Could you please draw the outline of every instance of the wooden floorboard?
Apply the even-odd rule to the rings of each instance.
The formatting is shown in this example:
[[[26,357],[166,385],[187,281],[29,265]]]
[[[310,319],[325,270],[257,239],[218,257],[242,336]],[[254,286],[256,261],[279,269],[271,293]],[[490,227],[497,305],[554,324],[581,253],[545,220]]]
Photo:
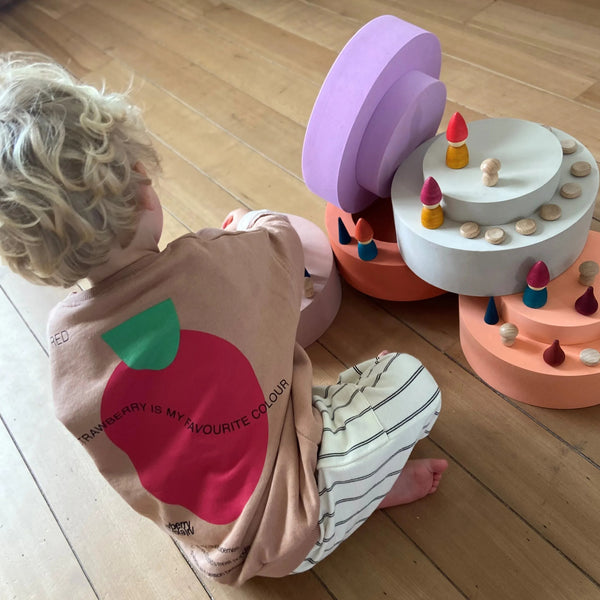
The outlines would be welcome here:
[[[79,564],[37,484],[27,464],[24,460],[4,423],[0,423],[0,476],[2,483],[3,503],[0,531],[0,557],[2,577],[0,581],[0,597],[5,598],[27,597],[32,598],[58,597],[66,590],[75,597],[87,600],[96,597]],[[20,500],[7,502],[6,497]]]
[[[443,391],[444,409],[429,439],[419,443],[414,455],[446,457],[451,465],[438,492],[419,503],[378,512],[330,557],[306,574],[275,580],[258,578],[237,589],[208,582],[192,570],[174,543],[148,522],[134,513],[104,481],[84,451],[54,418],[50,399],[45,322],[52,305],[69,291],[32,287],[0,266],[0,366],[3,375],[0,390],[0,597],[17,599],[110,598],[248,600],[480,599],[493,600],[600,600],[600,406],[574,411],[552,411],[520,404],[496,392],[475,376],[460,349],[457,296],[450,294],[422,302],[397,303],[370,299],[344,283],[342,308],[330,329],[308,349],[317,383],[332,382],[340,370],[388,348],[417,355],[435,375]],[[0,52],[16,50],[40,51],[53,57],[85,81],[121,91],[131,85],[132,100],[141,106],[162,160],[163,172],[157,185],[166,212],[162,245],[188,231],[220,225],[224,215],[236,207],[269,208],[304,216],[324,228],[324,202],[304,186],[301,165],[302,143],[312,106],[326,73],[344,44],[365,22],[382,14],[393,14],[435,33],[442,44],[442,78],[449,92],[441,129],[457,109],[469,120],[506,116],[535,120],[572,134],[600,158],[600,5],[592,0],[22,0],[0,11]],[[591,229],[600,231],[600,200]]]

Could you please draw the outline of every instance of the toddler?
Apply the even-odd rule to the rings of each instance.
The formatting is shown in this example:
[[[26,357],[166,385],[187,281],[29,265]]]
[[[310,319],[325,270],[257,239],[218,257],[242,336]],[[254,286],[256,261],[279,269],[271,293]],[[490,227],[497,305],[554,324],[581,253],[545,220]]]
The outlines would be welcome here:
[[[92,288],[72,293],[53,310],[48,323],[53,394],[57,417],[90,453],[103,476],[134,509],[149,518],[177,540],[200,572],[220,582],[238,585],[255,575],[278,576],[305,571],[328,555],[378,508],[411,502],[435,491],[447,462],[433,459],[407,461],[414,445],[428,434],[439,413],[442,399],[435,381],[419,361],[406,354],[386,353],[344,371],[334,385],[313,387],[310,360],[295,340],[303,288],[304,263],[301,242],[285,216],[266,211],[233,211],[221,227],[182,236],[158,251],[162,225],[161,204],[152,184],[160,165],[139,113],[122,94],[107,93],[75,81],[64,69],[40,56],[13,54],[0,57],[0,253],[13,270],[34,283],[68,287],[87,277]]]

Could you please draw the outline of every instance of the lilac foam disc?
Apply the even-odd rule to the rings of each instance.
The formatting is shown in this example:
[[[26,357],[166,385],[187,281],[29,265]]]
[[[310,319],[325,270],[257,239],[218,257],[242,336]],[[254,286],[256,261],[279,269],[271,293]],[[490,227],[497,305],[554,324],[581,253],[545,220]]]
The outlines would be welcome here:
[[[400,164],[418,145],[436,133],[442,117],[446,99],[445,86],[439,79],[441,64],[441,48],[436,36],[418,27],[391,16],[383,16],[370,21],[355,34],[339,54],[323,84],[312,111],[305,136],[302,160],[303,176],[309,189],[330,203],[352,214],[363,210],[379,197],[389,197],[393,175]]]

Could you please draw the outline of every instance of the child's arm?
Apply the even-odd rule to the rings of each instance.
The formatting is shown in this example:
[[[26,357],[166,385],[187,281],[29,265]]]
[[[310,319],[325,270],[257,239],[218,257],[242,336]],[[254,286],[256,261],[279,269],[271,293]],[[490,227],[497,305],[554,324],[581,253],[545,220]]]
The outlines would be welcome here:
[[[223,226],[226,230],[249,231],[262,230],[268,234],[271,247],[290,275],[298,275],[292,278],[302,284],[305,266],[304,259],[304,253],[300,239],[296,231],[285,214],[264,210],[249,211],[245,209],[237,209],[228,215]]]
[[[238,223],[243,216],[249,212],[249,210],[245,208],[239,208],[230,212],[224,220],[221,226],[222,229],[230,231],[231,230],[237,230]]]

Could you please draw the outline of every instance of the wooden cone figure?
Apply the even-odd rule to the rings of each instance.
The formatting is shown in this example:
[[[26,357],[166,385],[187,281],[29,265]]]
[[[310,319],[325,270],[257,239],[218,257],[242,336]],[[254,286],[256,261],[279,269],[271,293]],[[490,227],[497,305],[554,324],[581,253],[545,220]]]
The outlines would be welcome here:
[[[543,307],[547,301],[547,291],[546,287],[550,281],[550,277],[548,269],[546,265],[543,261],[538,261],[531,268],[527,277],[527,286],[523,294],[523,301],[526,306],[537,309]]]
[[[494,297],[490,297],[488,303],[484,318],[485,323],[492,325],[498,324],[499,320],[499,316],[495,302]]]
[[[565,354],[560,346],[558,338],[543,352],[543,358],[546,363],[552,367],[556,367],[562,364],[565,360]]]
[[[338,240],[341,245],[346,245],[350,243],[352,239],[345,226],[341,218],[338,216]]]
[[[373,239],[374,233],[372,228],[366,220],[360,217],[356,225],[355,234],[358,244],[358,254],[359,258],[365,261],[373,260],[377,255],[377,247]]]
[[[420,195],[423,206],[421,213],[421,223],[423,227],[430,229],[437,229],[444,223],[444,215],[442,207],[440,205],[442,198],[442,193],[436,180],[432,177],[428,177],[424,182]]]
[[[446,132],[446,136],[448,143],[448,147],[446,155],[446,164],[449,168],[460,169],[466,166],[469,161],[469,155],[466,140],[468,136],[468,129],[465,121],[461,114],[457,112],[450,118]]]
[[[577,312],[585,316],[589,316],[595,313],[598,309],[598,302],[595,297],[593,287],[589,286],[584,294],[577,299],[575,303],[575,308]]]

